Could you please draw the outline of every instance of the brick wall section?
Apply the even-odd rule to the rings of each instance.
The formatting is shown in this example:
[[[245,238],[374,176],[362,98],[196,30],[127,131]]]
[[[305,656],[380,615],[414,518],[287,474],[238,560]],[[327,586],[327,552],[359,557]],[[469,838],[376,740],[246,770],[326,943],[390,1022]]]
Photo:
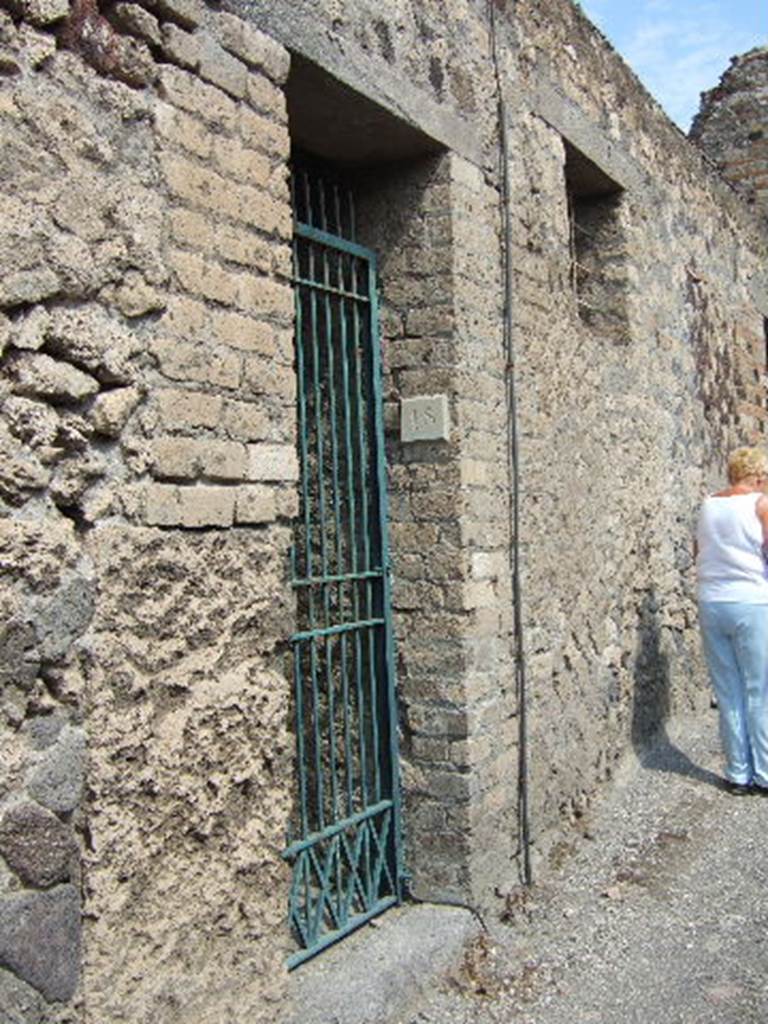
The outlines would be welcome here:
[[[511,654],[513,628],[510,571],[510,480],[507,447],[506,364],[502,335],[503,295],[500,234],[501,214],[497,186],[480,169],[456,156],[451,164],[451,181],[454,249],[455,328],[458,353],[456,426],[461,447],[459,537],[467,563],[462,588],[467,714],[470,727],[463,755],[471,782],[469,817],[471,841],[470,866],[473,897],[485,906],[491,905],[493,892],[515,884],[514,857],[516,853],[517,700]]]
[[[211,21],[211,33],[171,26],[165,53],[180,65],[161,69],[156,123],[160,141],[158,156],[169,198],[171,290],[168,309],[152,346],[159,373],[154,396],[162,422],[151,444],[149,470],[158,482],[146,487],[144,516],[148,525],[217,526],[268,522],[292,512],[298,470],[294,442],[295,383],[292,336],[293,297],[289,279],[291,223],[286,164],[289,147],[285,101],[281,89],[288,61],[269,55],[269,41],[231,16],[222,15]]]
[[[702,94],[700,108],[692,124],[690,135],[738,192],[765,217],[768,200],[768,106],[765,99],[765,88],[768,83],[768,49],[760,47],[733,58],[716,87]]]
[[[450,159],[419,160],[393,171],[367,177],[360,185],[359,227],[363,239],[379,251],[388,456],[390,467],[390,509],[398,679],[402,725],[401,748],[405,810],[406,862],[415,895],[427,898],[471,899],[469,818],[471,787],[466,751],[469,728],[465,683],[466,668],[464,586],[469,574],[469,560],[462,548],[459,528],[460,440],[457,424],[457,367],[453,267],[453,205]],[[400,443],[399,404],[402,398],[439,393],[448,394],[452,432],[448,442]]]
[[[413,162],[409,168],[366,178],[360,189],[363,237],[380,252],[386,383],[394,596],[402,722],[402,746],[407,865],[415,895],[484,902],[512,859],[515,736],[506,727],[514,707],[509,664],[510,600],[508,573],[508,495],[499,279],[498,196],[481,171],[457,157]],[[449,396],[450,441],[402,443],[399,438],[399,403],[404,398],[441,393]]]

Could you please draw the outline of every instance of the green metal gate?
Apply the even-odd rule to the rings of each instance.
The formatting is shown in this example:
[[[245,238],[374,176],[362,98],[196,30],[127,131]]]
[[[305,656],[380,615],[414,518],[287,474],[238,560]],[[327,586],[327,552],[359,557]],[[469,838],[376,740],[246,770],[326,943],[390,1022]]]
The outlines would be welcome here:
[[[400,900],[402,868],[395,698],[375,254],[354,241],[355,215],[351,193],[302,166],[293,175],[298,416],[301,477],[300,509],[295,528],[292,571],[298,611],[298,631],[291,637],[296,730],[295,813],[285,857],[293,866],[289,919],[300,949],[288,961],[292,968]]]

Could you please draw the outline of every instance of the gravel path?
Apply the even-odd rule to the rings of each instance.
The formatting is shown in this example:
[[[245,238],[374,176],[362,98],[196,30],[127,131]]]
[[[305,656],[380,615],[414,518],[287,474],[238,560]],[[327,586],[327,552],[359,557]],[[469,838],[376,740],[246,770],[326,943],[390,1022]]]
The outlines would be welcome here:
[[[733,797],[719,786],[720,761],[715,711],[702,720],[681,723],[638,763],[628,765],[570,855],[526,897],[509,906],[509,923],[488,923],[492,933],[469,950],[464,967],[403,1019],[403,1024],[745,1024],[768,1024],[768,796]]]

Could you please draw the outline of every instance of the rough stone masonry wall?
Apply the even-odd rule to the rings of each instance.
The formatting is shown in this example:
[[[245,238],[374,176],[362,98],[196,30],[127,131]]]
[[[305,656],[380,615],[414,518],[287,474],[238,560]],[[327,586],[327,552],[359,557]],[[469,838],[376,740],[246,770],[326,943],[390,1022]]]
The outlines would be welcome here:
[[[289,58],[281,47],[236,19],[193,0],[98,5],[90,0],[13,0],[0,14],[0,161],[4,186],[0,206],[0,529],[1,601],[0,994],[3,1024],[203,1021],[274,1020],[283,990],[285,872],[281,863],[290,763],[282,653],[293,615],[286,570],[296,475],[286,116],[282,93]]]
[[[760,47],[733,58],[716,87],[702,94],[700,108],[692,124],[690,135],[740,194],[764,216],[768,202],[768,72],[768,49]]]
[[[695,510],[703,490],[722,479],[722,456],[730,446],[764,437],[766,415],[760,373],[762,319],[751,294],[763,270],[764,242],[744,208],[672,126],[629,71],[572,4],[521,2],[516,5],[517,62],[510,71],[515,289],[514,309],[521,425],[523,584],[531,702],[532,818],[541,848],[559,855],[571,840],[561,827],[564,816],[580,828],[599,780],[610,777],[628,743],[640,749],[673,712],[701,706],[704,693],[692,593],[691,535]],[[622,294],[625,323],[601,330],[580,318],[572,285],[564,139],[625,180],[614,223],[623,253],[606,254],[601,276]]]
[[[90,0],[15,0],[2,20],[3,220],[2,276],[3,541],[6,677],[2,739],[9,763],[0,800],[0,968],[11,1012],[50,1021],[218,1021],[274,1018],[282,987],[285,876],[279,864],[290,774],[281,643],[292,622],[285,561],[295,507],[294,378],[291,367],[290,218],[286,181],[285,50],[230,15],[188,0],[98,6]],[[690,518],[704,480],[714,481],[723,447],[761,432],[765,416],[756,373],[763,326],[749,292],[763,254],[748,217],[655,107],[604,41],[567,0],[518,1],[501,21],[515,29],[504,59],[511,107],[516,338],[521,421],[523,586],[531,693],[534,834],[577,820],[629,741],[644,742],[669,711],[699,701],[690,588]],[[485,4],[406,3],[329,3],[269,4],[248,13],[262,25],[295,14],[293,44],[306,46],[392,110],[454,147],[431,166],[389,168],[371,188],[380,228],[390,400],[439,389],[451,399],[451,442],[411,451],[392,441],[394,565],[401,660],[409,840],[417,894],[464,898],[514,877],[514,790],[506,517],[494,93]],[[616,220],[626,258],[617,278],[627,322],[619,337],[593,331],[579,318],[570,285],[563,137],[632,169]],[[85,910],[83,980],[77,990],[81,910]],[[551,85],[561,117],[542,101],[542,76]]]

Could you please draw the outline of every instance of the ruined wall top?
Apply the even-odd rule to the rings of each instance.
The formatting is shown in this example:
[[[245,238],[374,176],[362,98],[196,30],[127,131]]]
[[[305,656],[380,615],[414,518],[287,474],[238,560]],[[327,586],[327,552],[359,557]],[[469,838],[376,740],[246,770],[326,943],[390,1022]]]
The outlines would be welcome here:
[[[732,58],[729,68],[724,72],[717,86],[702,94],[700,109],[691,127],[690,136],[714,162],[737,191],[764,216],[768,208],[768,47],[759,47]]]

